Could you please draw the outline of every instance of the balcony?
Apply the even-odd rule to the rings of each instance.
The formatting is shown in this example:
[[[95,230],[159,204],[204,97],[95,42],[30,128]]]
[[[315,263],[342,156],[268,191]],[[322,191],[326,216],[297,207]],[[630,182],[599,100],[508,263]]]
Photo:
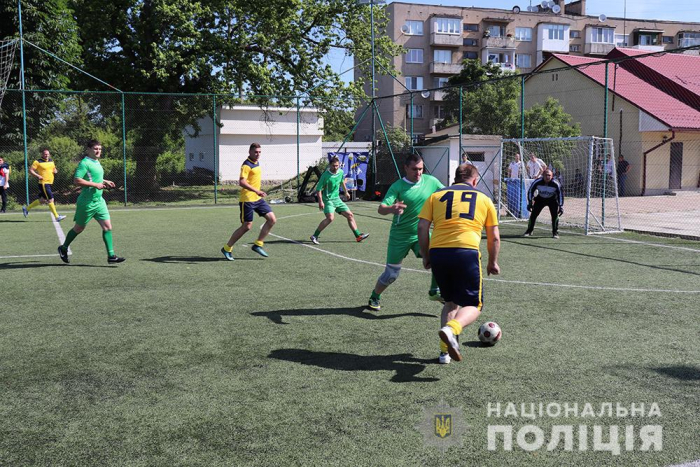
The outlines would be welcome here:
[[[482,39],[482,44],[483,48],[489,48],[512,49],[516,49],[516,40],[512,37],[486,37]]]
[[[444,119],[442,118],[432,118],[431,120],[430,118],[429,125],[431,127],[435,127],[439,125]]]
[[[432,46],[439,46],[458,47],[462,46],[463,39],[461,34],[451,34],[431,33],[430,44]]]
[[[589,55],[606,55],[614,49],[615,45],[607,43],[586,43],[584,47],[584,54]]]
[[[445,63],[435,62],[431,62],[430,67],[430,74],[449,74],[451,75],[460,73],[462,69],[462,64]]]
[[[445,100],[446,92],[441,90],[431,91],[431,100],[434,101],[443,101]]]

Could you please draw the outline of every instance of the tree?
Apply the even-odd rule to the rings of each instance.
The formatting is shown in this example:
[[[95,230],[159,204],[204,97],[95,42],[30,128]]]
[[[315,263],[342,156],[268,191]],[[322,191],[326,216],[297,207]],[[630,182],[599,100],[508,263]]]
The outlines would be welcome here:
[[[572,122],[572,116],[565,112],[559,101],[549,96],[543,104],[535,104],[525,111],[525,137],[530,138],[544,138],[575,137],[581,135],[580,124]]]

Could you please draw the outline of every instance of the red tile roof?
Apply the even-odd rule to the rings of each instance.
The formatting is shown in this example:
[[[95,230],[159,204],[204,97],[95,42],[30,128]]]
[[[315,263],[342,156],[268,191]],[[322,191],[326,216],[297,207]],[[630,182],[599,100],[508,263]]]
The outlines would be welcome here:
[[[671,129],[687,129],[700,130],[700,112],[690,106],[671,96],[620,66],[609,65],[608,85],[611,92],[627,100],[666,125]],[[594,65],[602,59],[560,54],[553,54],[552,57],[570,66],[590,64],[593,66],[575,68],[578,72],[583,74],[601,85],[605,86],[605,66],[601,64]]]

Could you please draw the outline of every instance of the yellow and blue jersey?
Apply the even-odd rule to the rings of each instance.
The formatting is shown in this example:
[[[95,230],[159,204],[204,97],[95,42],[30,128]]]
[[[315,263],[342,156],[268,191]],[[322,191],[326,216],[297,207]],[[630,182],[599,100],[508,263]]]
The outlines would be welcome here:
[[[424,204],[418,217],[432,222],[434,226],[430,243],[430,248],[456,248],[479,249],[483,227],[498,226],[496,209],[490,198],[471,186],[463,183],[458,183],[438,191],[431,195]]]
[[[54,180],[54,173],[55,165],[52,159],[50,157],[48,161],[46,161],[43,159],[38,159],[34,161],[31,167],[34,171],[38,173],[42,178],[39,182],[41,184],[52,184]]]
[[[250,185],[257,190],[260,190],[261,184],[261,170],[258,162],[254,162],[247,158],[241,167],[240,178],[245,178],[249,185]],[[253,191],[241,187],[240,202],[254,202],[259,200],[262,198]]]

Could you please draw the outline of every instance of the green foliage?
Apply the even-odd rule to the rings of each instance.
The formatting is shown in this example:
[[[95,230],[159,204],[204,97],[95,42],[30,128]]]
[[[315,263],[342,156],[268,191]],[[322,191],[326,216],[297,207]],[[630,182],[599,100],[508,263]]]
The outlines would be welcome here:
[[[323,114],[324,122],[324,130],[323,141],[344,141],[352,131],[355,123],[354,111],[340,108],[331,108]]]
[[[581,132],[579,123],[573,123],[571,115],[565,112],[563,106],[554,98],[548,97],[544,104],[536,104],[525,111],[525,137],[529,138],[564,137],[573,137],[580,136]]]
[[[156,168],[161,184],[171,181],[178,175],[185,173],[185,154],[181,151],[177,152],[169,151],[165,151],[159,156],[156,164]]]

